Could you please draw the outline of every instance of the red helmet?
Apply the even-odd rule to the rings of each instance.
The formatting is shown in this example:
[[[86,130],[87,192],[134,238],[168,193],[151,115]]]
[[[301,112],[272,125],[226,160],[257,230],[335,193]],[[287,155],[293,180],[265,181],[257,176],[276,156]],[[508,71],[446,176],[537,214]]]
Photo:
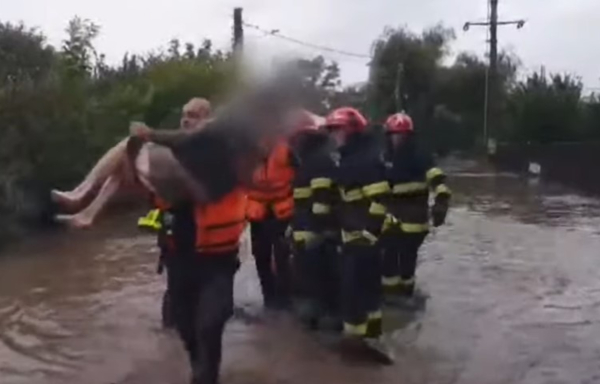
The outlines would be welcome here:
[[[385,124],[385,128],[388,133],[409,133],[414,131],[414,125],[411,117],[404,113],[396,113],[396,114],[389,116]]]
[[[362,132],[366,130],[368,123],[366,118],[356,109],[349,107],[343,107],[334,110],[326,117],[325,126],[330,128],[337,127],[347,132],[347,133]]]

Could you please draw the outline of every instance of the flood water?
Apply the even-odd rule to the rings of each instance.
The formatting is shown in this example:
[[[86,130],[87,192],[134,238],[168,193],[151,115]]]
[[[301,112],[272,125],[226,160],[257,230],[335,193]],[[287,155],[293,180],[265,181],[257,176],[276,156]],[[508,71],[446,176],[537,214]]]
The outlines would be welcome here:
[[[303,331],[288,317],[261,314],[258,285],[251,261],[245,261],[236,279],[236,304],[259,318],[236,317],[228,324],[224,349],[223,384],[320,383],[370,384],[431,383],[497,384],[516,383],[547,384],[600,383],[600,200],[584,197],[562,188],[503,174],[470,169],[461,163],[447,166],[456,199],[447,224],[431,235],[423,249],[417,278],[421,288],[429,297],[424,308],[418,311],[391,311],[386,317],[387,341],[395,353],[396,365],[387,367],[346,362],[325,343]],[[66,232],[40,237],[10,248],[0,258],[0,384],[76,383],[97,384],[187,384],[187,364],[177,337],[160,329],[159,300],[164,288],[164,279],[156,274],[156,251],[153,238],[136,232],[134,215],[106,219],[90,232]]]

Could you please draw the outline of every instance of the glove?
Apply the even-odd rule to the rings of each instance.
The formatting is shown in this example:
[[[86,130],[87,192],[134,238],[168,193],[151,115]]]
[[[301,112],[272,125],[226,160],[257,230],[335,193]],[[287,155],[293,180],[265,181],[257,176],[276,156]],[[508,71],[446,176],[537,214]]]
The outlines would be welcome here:
[[[437,203],[435,204],[434,204],[431,210],[431,214],[434,227],[438,227],[444,224],[446,219],[448,207],[442,204],[438,203]]]

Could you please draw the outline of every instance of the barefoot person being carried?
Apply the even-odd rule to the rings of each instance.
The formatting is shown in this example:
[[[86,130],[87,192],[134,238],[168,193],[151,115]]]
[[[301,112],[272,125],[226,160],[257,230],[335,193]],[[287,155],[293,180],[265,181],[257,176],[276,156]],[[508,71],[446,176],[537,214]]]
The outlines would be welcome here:
[[[289,134],[294,125],[294,110],[298,109],[296,83],[276,75],[272,80],[235,94],[215,117],[198,123],[198,129],[154,130],[140,123],[131,124],[130,135],[108,151],[96,165],[79,186],[68,192],[52,191],[53,200],[64,210],[55,220],[77,228],[84,228],[92,225],[97,215],[114,195],[128,186],[136,186],[141,191],[152,193],[171,203],[188,200],[200,203],[215,202],[240,185],[251,186],[254,171],[277,142]],[[210,106],[206,100],[195,100],[192,104],[205,107],[197,110],[197,115],[187,117],[207,117]]]
[[[182,171],[167,149],[155,146],[150,150],[150,144],[145,144],[133,162],[128,154],[128,144],[131,138],[126,138],[110,149],[96,164],[81,183],[74,189],[70,191],[52,190],[52,198],[60,207],[70,214],[56,215],[56,220],[76,228],[85,228],[92,225],[97,215],[111,198],[125,187],[136,186],[135,174],[147,189],[153,190],[154,186],[150,185],[150,155],[154,159],[152,173],[156,175],[170,172],[181,173]],[[192,98],[183,108],[179,129],[191,132],[198,130],[206,121],[211,111],[211,104],[204,98]],[[133,123],[131,127],[133,135],[141,135],[150,134],[151,130],[142,124]],[[157,131],[158,141],[162,138],[168,142],[170,138],[179,137],[176,131]]]

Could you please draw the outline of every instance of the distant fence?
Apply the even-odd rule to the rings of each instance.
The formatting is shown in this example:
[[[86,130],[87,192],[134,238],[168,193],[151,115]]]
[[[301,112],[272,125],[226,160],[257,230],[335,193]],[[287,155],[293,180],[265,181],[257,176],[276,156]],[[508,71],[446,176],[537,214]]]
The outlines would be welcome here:
[[[585,143],[533,144],[516,145],[512,144],[499,144],[492,160],[497,167],[504,170],[527,173],[530,162],[541,164],[541,178],[558,182],[581,190],[585,192],[600,195],[600,142]]]

